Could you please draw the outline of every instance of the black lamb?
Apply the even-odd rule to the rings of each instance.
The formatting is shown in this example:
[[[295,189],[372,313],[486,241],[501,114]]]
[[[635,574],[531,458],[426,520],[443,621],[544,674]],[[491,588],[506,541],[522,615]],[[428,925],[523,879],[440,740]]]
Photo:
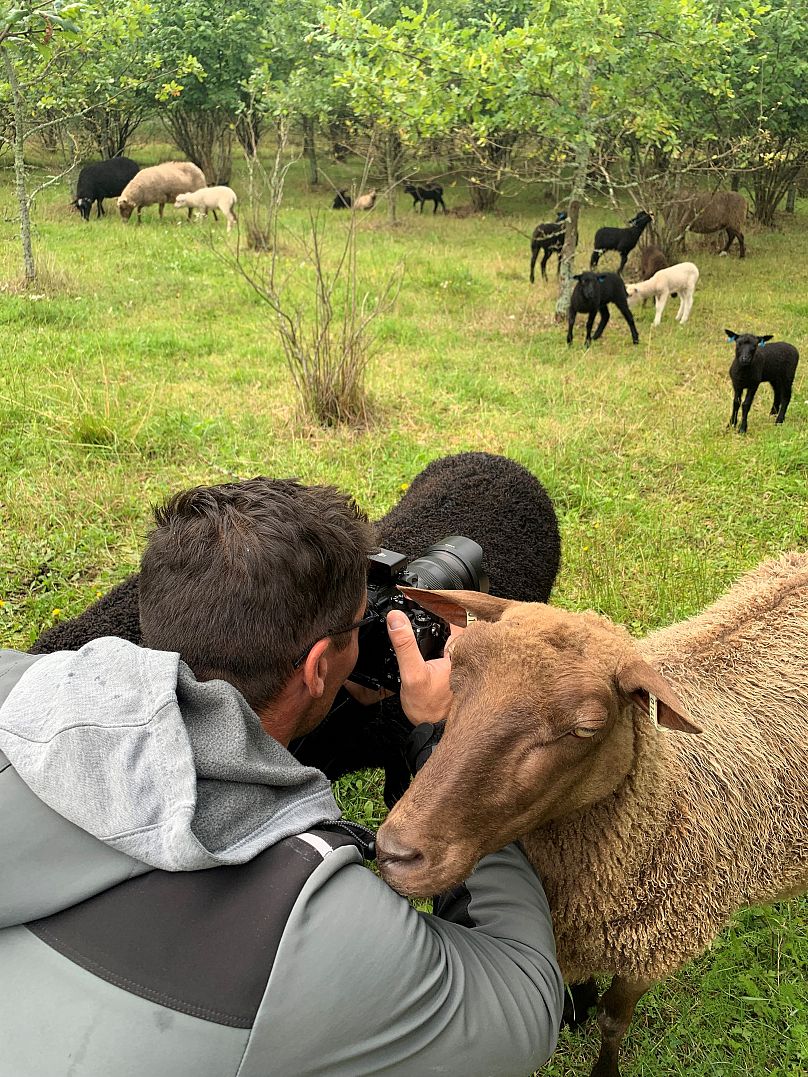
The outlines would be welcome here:
[[[78,178],[76,197],[72,204],[76,206],[85,222],[89,220],[93,203],[97,204],[97,219],[106,214],[102,205],[105,198],[118,197],[131,180],[140,170],[140,166],[134,161],[125,157],[117,157],[88,164],[83,167]]]
[[[567,345],[572,344],[574,324],[578,313],[588,314],[586,330],[586,347],[589,347],[592,339],[597,340],[602,334],[610,318],[608,304],[613,303],[622,314],[628,325],[631,333],[633,344],[638,345],[639,339],[635,323],[628,305],[628,298],[625,285],[619,274],[614,272],[596,273],[590,271],[575,275],[573,279],[577,281],[571,297],[568,315]],[[592,328],[596,313],[600,313],[600,321],[593,335]]]
[[[746,434],[748,413],[761,382],[767,382],[773,387],[774,397],[770,415],[776,415],[776,424],[783,424],[791,397],[793,383],[799,358],[799,351],[788,342],[767,343],[773,339],[771,335],[738,334],[726,329],[728,341],[735,343],[735,356],[728,373],[733,385],[733,405],[729,426],[736,426],[739,407],[742,413],[738,433]],[[741,405],[741,396],[745,389],[747,393]]]
[[[351,208],[352,204],[352,199],[350,194],[345,188],[337,192],[332,204],[332,209],[336,209]]]
[[[464,453],[435,460],[414,479],[400,501],[375,526],[380,544],[412,558],[424,552],[428,545],[456,533],[476,540],[483,547],[491,594],[528,601],[548,601],[560,562],[560,540],[556,515],[551,501],[540,482],[523,466],[505,457],[484,453]],[[359,706],[343,690],[325,721],[314,731],[290,746],[299,761],[322,769],[331,780],[363,767],[385,767],[385,799],[390,806],[408,786],[409,778],[401,749],[412,728],[394,698],[372,706]],[[74,650],[103,635],[116,635],[140,645],[142,641],[138,611],[138,576],[132,575],[73,619],[61,623],[44,632],[31,647],[31,653],[48,653],[62,649]]]
[[[590,270],[597,265],[601,254],[613,250],[621,254],[621,261],[617,272],[621,275],[628,257],[637,244],[644,230],[653,219],[653,215],[643,210],[636,214],[628,223],[629,228],[603,227],[597,230],[594,240],[594,248],[590,261]]]
[[[408,183],[403,186],[403,191],[413,197],[413,209],[420,204],[420,211],[422,214],[425,201],[431,201],[434,203],[433,216],[436,212],[439,204],[446,214],[446,208],[443,198],[443,190],[442,186],[435,184],[427,186],[419,186]]]
[[[564,244],[567,213],[563,211],[559,211],[555,222],[544,222],[536,226],[531,238],[531,251],[530,282],[535,283],[534,271],[539,252],[544,251],[540,268],[542,279],[547,281],[546,265],[552,253],[558,254],[557,274],[560,270],[561,256]]]

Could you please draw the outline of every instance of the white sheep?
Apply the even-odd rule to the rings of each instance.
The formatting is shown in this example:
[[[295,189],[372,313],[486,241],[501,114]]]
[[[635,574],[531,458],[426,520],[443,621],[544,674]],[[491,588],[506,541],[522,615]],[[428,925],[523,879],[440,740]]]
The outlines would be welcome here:
[[[658,271],[647,280],[628,285],[627,289],[629,305],[634,305],[641,300],[654,297],[656,310],[653,325],[658,327],[669,296],[680,296],[680,304],[675,319],[683,324],[687,321],[692,307],[695,286],[699,278],[699,270],[693,262],[683,262]]]
[[[118,199],[118,206],[121,217],[125,221],[129,219],[134,209],[137,209],[137,219],[140,224],[142,207],[158,204],[161,219],[166,202],[173,201],[181,191],[194,191],[206,185],[206,179],[202,170],[192,163],[185,162],[167,162],[140,170],[126,186]]]
[[[174,204],[177,209],[185,207],[201,210],[206,217],[209,210],[213,213],[214,219],[218,221],[216,210],[220,210],[225,216],[227,220],[227,229],[229,233],[233,225],[237,223],[237,218],[233,208],[237,201],[237,196],[230,186],[212,186],[178,194]]]

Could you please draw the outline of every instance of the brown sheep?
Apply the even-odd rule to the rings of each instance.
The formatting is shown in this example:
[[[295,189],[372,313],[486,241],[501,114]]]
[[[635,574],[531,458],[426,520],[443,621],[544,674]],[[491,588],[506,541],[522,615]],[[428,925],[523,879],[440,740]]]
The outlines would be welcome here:
[[[376,201],[377,193],[377,189],[372,189],[371,191],[354,199],[353,204],[353,208],[357,210],[371,210],[374,206]]]
[[[642,248],[640,252],[640,280],[643,281],[650,279],[655,273],[662,269],[668,268],[669,264],[662,250],[658,246],[650,245]]]
[[[141,211],[144,206],[159,204],[159,215],[162,220],[165,203],[174,201],[180,193],[196,191],[206,186],[206,179],[202,170],[190,162],[169,162],[141,169],[124,189],[118,199],[118,208],[123,220],[128,221],[134,209],[137,209],[137,221],[141,222]],[[190,219],[193,210],[189,206],[188,215]]]
[[[727,231],[727,241],[720,254],[726,256],[733,241],[737,238],[740,251],[740,258],[744,258],[746,252],[743,232],[747,215],[747,201],[740,193],[730,191],[722,192],[693,194],[686,202],[684,216],[685,230],[700,234],[709,234],[722,230]]]
[[[600,1004],[601,1052],[592,1077],[619,1077],[618,1051],[637,1001],[650,987],[705,950],[738,907],[794,897],[808,888],[808,603],[808,554],[789,554],[759,566],[701,614],[637,641],[605,617],[463,592],[406,592],[427,608],[456,623],[465,623],[467,609],[479,619],[450,644],[454,698],[443,739],[379,832],[377,845],[382,876],[399,891],[424,896],[461,883],[479,858],[517,838],[540,875],[552,909],[560,966],[568,982],[582,982],[599,973],[614,977]]]

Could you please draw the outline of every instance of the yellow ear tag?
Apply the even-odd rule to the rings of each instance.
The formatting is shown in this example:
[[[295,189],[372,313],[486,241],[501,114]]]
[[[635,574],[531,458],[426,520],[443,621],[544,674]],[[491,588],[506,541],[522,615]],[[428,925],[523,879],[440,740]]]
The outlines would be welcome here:
[[[467,610],[466,617],[467,615],[467,627],[478,619],[476,614],[472,612]]]
[[[658,701],[656,696],[649,693],[649,717],[655,727],[659,728],[658,715]]]

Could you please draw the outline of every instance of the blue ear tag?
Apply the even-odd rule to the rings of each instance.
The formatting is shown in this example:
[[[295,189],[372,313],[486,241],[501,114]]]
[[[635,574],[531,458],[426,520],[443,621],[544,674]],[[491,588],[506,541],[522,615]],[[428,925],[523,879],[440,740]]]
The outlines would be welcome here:
[[[597,279],[598,279],[599,282],[603,282],[606,279],[604,275],[599,275]]]
[[[766,342],[767,341],[760,341],[758,346],[761,348],[762,348],[765,346]]]

